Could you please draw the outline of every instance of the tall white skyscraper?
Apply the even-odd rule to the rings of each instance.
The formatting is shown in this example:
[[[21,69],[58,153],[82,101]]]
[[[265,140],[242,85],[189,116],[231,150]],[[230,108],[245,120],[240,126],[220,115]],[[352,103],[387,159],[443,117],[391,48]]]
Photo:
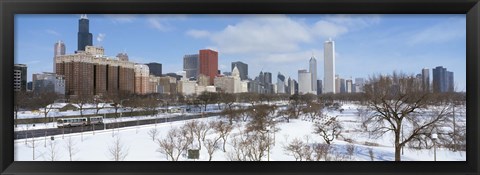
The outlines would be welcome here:
[[[60,40],[54,44],[54,49],[53,66],[53,72],[56,72],[56,57],[61,55],[65,55],[65,45],[62,40],[61,42]]]
[[[305,94],[310,93],[312,92],[311,85],[311,73],[305,70],[299,70],[298,73],[298,79],[299,83],[298,88],[299,94]]]
[[[336,93],[335,90],[335,47],[334,43],[335,42],[330,39],[327,41],[325,41],[324,46],[324,93]]]
[[[309,62],[309,70],[311,74],[311,91],[317,92],[317,62],[314,56],[312,54],[312,56]]]

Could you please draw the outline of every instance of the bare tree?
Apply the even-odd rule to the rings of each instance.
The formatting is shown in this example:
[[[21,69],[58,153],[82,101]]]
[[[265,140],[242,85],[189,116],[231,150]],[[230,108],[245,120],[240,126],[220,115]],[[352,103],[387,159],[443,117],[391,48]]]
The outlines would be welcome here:
[[[368,148],[369,158],[370,156],[371,161],[374,161],[374,153],[372,148]]]
[[[44,113],[44,123],[45,125],[48,121],[48,113],[52,110],[53,106],[53,104],[58,97],[59,96],[55,93],[37,93],[39,94],[34,94],[34,96],[32,100],[34,103],[35,107],[37,107],[41,108],[43,113]]]
[[[35,138],[33,134],[33,133],[32,131],[32,136],[31,141],[27,143],[27,147],[32,148],[32,160],[35,160],[36,158],[36,154],[35,154],[36,152],[36,148],[35,150],[36,146],[36,142]],[[27,140],[28,140],[28,138],[24,138]]]
[[[57,148],[57,142],[56,144],[55,140],[50,140],[48,144],[47,150],[48,155],[47,160],[52,161],[57,161],[59,157],[59,154]]]
[[[401,161],[401,148],[410,142],[420,145],[428,145],[428,139],[434,128],[438,128],[438,125],[443,122],[450,112],[450,105],[443,103],[431,98],[432,94],[422,90],[421,86],[421,82],[416,80],[414,76],[408,76],[404,74],[394,72],[392,75],[386,75],[374,76],[370,78],[369,83],[364,86],[365,103],[370,113],[362,117],[363,128],[373,137],[378,138],[385,134],[393,133],[394,137],[395,161]],[[408,131],[403,130],[408,127]]]
[[[151,139],[152,137],[152,141],[156,142],[154,141],[157,139],[159,132],[157,128],[153,128],[148,131],[148,135],[149,135]]]
[[[329,154],[332,148],[331,145],[327,144],[316,144],[315,146],[314,144],[313,150],[315,154],[314,158],[315,158],[316,161],[318,161],[322,159],[325,161],[330,161]]]
[[[250,114],[252,119],[248,124],[247,122],[246,130],[247,132],[254,131],[266,131],[268,127],[270,127],[274,125],[273,116],[276,110],[276,106],[264,105],[257,105],[250,110]]]
[[[214,126],[214,128],[213,129],[219,134],[223,141],[223,147],[222,147],[224,152],[226,152],[226,146],[227,140],[229,135],[233,129],[234,128],[233,125],[229,125],[228,123],[222,121],[218,121]]]
[[[201,93],[201,94],[197,96],[197,98],[199,101],[204,107],[204,111],[208,110],[207,109],[207,105],[209,104],[212,104],[218,101],[217,94],[212,92],[207,92],[205,91]]]
[[[201,148],[201,133],[203,132],[200,130],[204,128],[199,128],[199,122],[195,120],[192,120],[188,122],[180,129],[184,130],[188,132],[188,136],[192,137],[191,139],[192,143],[190,144],[193,144],[193,140],[194,141],[196,137],[196,139],[198,142],[198,146],[200,150]]]
[[[74,156],[78,153],[79,150],[76,148],[76,144],[78,144],[74,141],[76,140],[73,140],[71,136],[66,141],[65,149],[66,149],[69,156],[69,160],[72,161]]]
[[[219,149],[219,142],[218,142],[220,138],[219,136],[218,138],[212,139],[208,139],[205,141],[203,143],[206,149],[208,154],[209,154],[209,161],[211,161],[213,156],[214,152]]]
[[[322,117],[323,104],[315,102],[308,102],[304,108],[302,109],[302,113],[306,114],[310,120],[311,121],[318,119]]]
[[[353,156],[355,151],[355,145],[353,144],[347,144],[346,147],[347,153],[350,159],[352,159]]]
[[[227,154],[228,159],[235,161],[261,161],[268,153],[269,149],[272,145],[271,138],[268,138],[268,134],[257,131],[250,132],[242,132],[237,135],[232,140],[233,151]]]
[[[71,99],[71,101],[79,106],[80,116],[83,117],[84,107],[88,104],[94,102],[94,96],[90,95],[80,95]]]
[[[311,158],[313,151],[311,147],[308,143],[304,143],[304,142],[297,138],[295,138],[292,142],[288,143],[289,144],[283,147],[283,148],[286,154],[294,157],[296,161],[311,160]]]
[[[24,110],[25,108],[29,108],[32,106],[32,102],[31,97],[32,99],[32,93],[23,91],[16,91],[14,94],[14,107],[15,119],[14,123],[16,128],[18,125],[18,113],[20,110]]]
[[[96,95],[95,97],[94,95],[93,101],[92,101],[95,106],[95,115],[98,115],[99,111],[100,110],[104,108],[105,107],[105,103],[104,98],[102,95]]]
[[[322,137],[327,144],[331,144],[331,143],[334,139],[340,135],[343,128],[340,123],[335,117],[326,116],[321,119],[321,120],[314,124],[314,132],[312,133],[318,134]]]
[[[114,138],[112,145],[111,145],[108,147],[110,155],[111,160],[116,161],[122,161],[127,157],[129,152],[129,148],[126,146],[124,144],[121,139],[120,134],[117,134]]]
[[[190,136],[188,136],[188,131],[187,131],[183,129],[174,128],[169,131],[165,139],[157,139],[157,144],[159,145],[159,149],[157,151],[161,153],[166,155],[168,157],[173,161],[178,161],[179,158],[182,153],[186,151],[191,142],[192,141]]]

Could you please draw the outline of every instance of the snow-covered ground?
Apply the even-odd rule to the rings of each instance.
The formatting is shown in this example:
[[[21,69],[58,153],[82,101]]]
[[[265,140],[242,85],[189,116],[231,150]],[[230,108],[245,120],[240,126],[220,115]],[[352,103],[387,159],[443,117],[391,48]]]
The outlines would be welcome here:
[[[124,161],[167,161],[167,157],[157,151],[159,148],[158,144],[152,140],[148,134],[149,130],[156,127],[159,131],[159,138],[165,138],[169,130],[183,126],[187,121],[177,121],[152,125],[146,125],[122,128],[111,130],[101,130],[55,136],[53,143],[55,144],[55,152],[59,161],[68,161],[69,157],[66,145],[69,137],[76,143],[74,147],[76,153],[73,157],[74,160],[83,161],[110,161],[109,148],[112,144],[116,135],[120,137],[121,141],[128,150],[128,154]],[[345,132],[342,134],[344,138],[350,138],[354,141],[356,149],[353,157],[348,159],[355,161],[370,161],[369,149],[372,148],[375,161],[390,161],[394,160],[394,152],[392,136],[387,134],[379,139],[369,139],[368,136],[356,129],[359,125],[357,114],[356,105],[343,105],[344,112],[331,112],[327,115],[337,116],[344,126]],[[318,135],[312,134],[313,128],[313,122],[300,119],[295,119],[287,123],[279,123],[275,126],[281,129],[275,135],[275,145],[270,148],[270,161],[295,161],[294,157],[289,155],[284,151],[283,147],[289,142],[296,138],[306,141],[306,134],[310,143],[325,143]],[[15,141],[15,161],[33,161],[32,139],[20,139]],[[45,138],[41,137],[35,139],[35,161],[45,161],[50,159],[52,150],[49,148],[50,137]],[[433,161],[433,150],[416,150],[404,149],[404,153],[402,156],[402,161]],[[453,152],[445,149],[439,148],[436,153],[437,161],[466,161],[465,151]],[[346,146],[350,143],[340,140],[334,140],[332,144],[335,149],[339,152],[346,152]],[[214,153],[212,161],[224,161],[229,160],[226,153],[221,150],[219,150]],[[208,155],[206,149],[202,147],[199,160],[208,160]],[[219,117],[208,117],[210,118],[194,119],[203,122],[207,122],[211,120],[223,120]],[[232,152],[233,148],[232,144],[227,144],[227,153]],[[367,146],[363,144],[369,142],[378,144],[378,146]],[[237,128],[232,131],[231,136],[235,135],[241,129]],[[186,156],[181,156],[180,161],[193,161],[186,158]],[[215,133],[212,132],[208,137],[214,137]],[[231,141],[232,137],[230,137],[227,143]],[[266,157],[261,160],[266,160]]]

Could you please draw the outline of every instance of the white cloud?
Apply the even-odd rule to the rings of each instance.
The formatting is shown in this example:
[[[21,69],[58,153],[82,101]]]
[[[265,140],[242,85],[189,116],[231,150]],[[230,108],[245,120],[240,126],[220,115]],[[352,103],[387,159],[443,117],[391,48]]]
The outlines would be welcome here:
[[[210,32],[203,30],[188,30],[186,34],[195,38],[204,38],[209,36],[210,34]]]
[[[58,36],[62,35],[60,33],[56,31],[51,29],[47,29],[46,31],[45,29],[45,32],[52,35]]]
[[[144,15],[148,18],[147,22],[149,26],[161,32],[165,32],[173,30],[175,27],[172,25],[171,25],[170,21],[182,21],[187,19],[187,15],[167,14],[158,14],[154,15]]]
[[[133,21],[137,18],[136,17],[135,15],[125,14],[108,14],[110,15],[106,15],[112,22],[116,24],[123,23],[130,23],[135,22]]]
[[[348,32],[348,28],[344,26],[339,25],[328,21],[323,20],[319,20],[321,21],[316,22],[313,27],[312,29],[312,33],[321,37],[333,38],[346,33]]]
[[[466,22],[464,18],[452,18],[445,22],[435,25],[423,30],[416,33],[411,36],[407,43],[411,45],[421,44],[438,43],[442,43],[450,41],[454,39],[465,38],[466,32],[464,27]]]
[[[96,38],[98,42],[102,42],[106,36],[107,35],[103,33],[99,33],[97,37]]]
[[[159,31],[163,32],[170,31],[172,28],[163,21],[161,19],[157,18],[149,18],[147,21],[150,26],[151,27]]]
[[[212,41],[219,47],[222,52],[231,53],[262,52],[274,52],[293,51],[298,50],[298,43],[308,42],[311,41],[310,35],[305,25],[297,22],[285,16],[279,15],[273,16],[260,16],[249,20],[245,20],[233,25],[229,25],[223,30],[212,35]]]
[[[305,24],[303,20],[296,20],[284,15],[260,15],[226,26],[222,31],[189,30],[186,34],[195,38],[209,38],[220,51],[228,54],[261,53],[270,54],[292,52],[298,52],[300,49],[300,44],[309,43],[319,39],[324,39],[330,37],[338,37],[351,31],[377,24],[380,20],[379,15],[362,15],[362,17],[346,15],[334,15],[323,18],[312,25]]]

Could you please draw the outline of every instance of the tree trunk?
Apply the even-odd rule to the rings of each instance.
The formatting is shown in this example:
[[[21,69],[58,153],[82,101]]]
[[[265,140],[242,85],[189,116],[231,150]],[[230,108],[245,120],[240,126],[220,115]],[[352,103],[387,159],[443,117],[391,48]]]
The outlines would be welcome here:
[[[398,130],[396,131],[395,132],[395,161],[401,161],[401,152],[400,137],[400,131]]]

